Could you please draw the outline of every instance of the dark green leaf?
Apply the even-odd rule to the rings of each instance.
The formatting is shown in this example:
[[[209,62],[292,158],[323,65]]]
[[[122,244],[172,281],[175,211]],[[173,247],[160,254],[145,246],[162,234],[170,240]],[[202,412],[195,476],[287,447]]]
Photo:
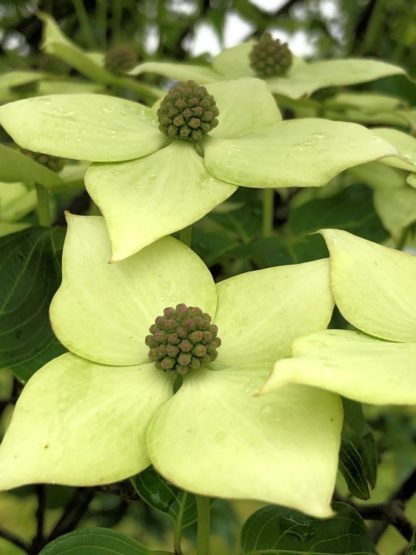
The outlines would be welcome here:
[[[10,367],[23,382],[36,370],[46,362],[63,351],[62,347],[56,340],[51,329],[49,319],[49,304],[60,282],[60,271],[56,249],[56,244],[62,241],[63,230],[34,227],[0,239],[0,367]]]
[[[347,486],[351,494],[361,499],[369,499],[370,494],[365,471],[364,463],[360,453],[353,443],[354,442],[343,440],[341,446],[339,464],[341,472],[347,484]]]
[[[377,476],[377,470],[378,456],[377,447],[373,433],[369,429],[362,437],[358,445],[358,450],[361,456],[363,463],[366,476],[371,488],[375,487]]]
[[[168,516],[175,522],[178,517],[184,492],[169,483],[160,476],[153,468],[149,468],[132,478],[132,483],[136,491],[145,502],[160,512]],[[182,526],[184,528],[194,523],[197,518],[195,497],[191,493],[186,493],[185,505],[183,509]]]
[[[259,510],[249,517],[243,527],[241,538],[242,553],[253,555],[300,555],[304,554],[317,555],[376,555],[376,550],[370,539],[364,522],[360,515],[350,506],[342,503],[337,503],[333,505],[337,513],[335,517],[325,520],[309,517],[299,512],[282,507],[269,505]]]
[[[355,185],[347,188],[337,195],[327,198],[315,199],[292,209],[289,215],[288,225],[291,235],[297,237],[311,233],[323,228],[334,228],[346,230],[369,240],[380,242],[387,238],[388,234],[383,227],[379,218],[374,210],[371,189],[362,185]]]
[[[123,534],[104,528],[90,528],[78,530],[64,535],[53,541],[41,550],[40,555],[71,555],[148,555],[152,552],[134,540]]]

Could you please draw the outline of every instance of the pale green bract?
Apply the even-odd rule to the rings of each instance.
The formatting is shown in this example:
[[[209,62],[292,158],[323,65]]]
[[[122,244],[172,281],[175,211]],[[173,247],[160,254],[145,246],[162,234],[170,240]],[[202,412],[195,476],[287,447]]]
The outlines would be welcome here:
[[[292,358],[281,359],[275,364],[273,372],[261,389],[262,393],[278,391],[280,387],[289,383],[305,384],[325,389],[362,402],[377,404],[416,404],[416,256],[387,248],[339,230],[323,230],[323,234],[330,252],[331,284],[336,303],[344,317],[356,328],[364,333],[341,330],[328,330],[297,339],[292,346]]]
[[[39,12],[38,16],[44,24],[43,35],[43,39],[41,47],[44,52],[58,58],[77,70],[77,71],[96,82],[105,85],[124,87],[131,90],[142,97],[149,99],[153,101],[163,95],[163,92],[159,89],[110,72],[105,67],[103,54],[98,52],[86,52],[63,34],[54,18],[46,13]]]
[[[398,155],[396,148],[360,125],[321,119],[307,119],[283,121],[273,98],[263,80],[244,78],[239,80],[209,84],[206,89],[214,96],[219,112],[219,125],[201,141],[198,154],[191,143],[169,139],[159,131],[155,110],[130,101],[103,95],[70,95],[46,96],[19,101],[0,107],[0,122],[17,143],[32,150],[63,157],[94,162],[86,174],[86,188],[105,218],[112,245],[112,261],[122,260],[162,237],[190,225],[227,199],[239,186],[256,187],[322,186],[339,173],[358,164]]]
[[[141,471],[151,464],[167,479],[182,488],[207,496],[255,499],[281,504],[321,517],[331,516],[330,503],[335,481],[343,411],[338,395],[294,384],[261,398],[253,395],[272,368],[275,358],[288,355],[291,342],[302,335],[326,329],[334,304],[330,293],[328,259],[250,272],[215,284],[206,266],[187,246],[172,238],[163,238],[125,261],[109,265],[110,244],[103,218],[70,216],[63,257],[63,282],[51,305],[51,321],[56,335],[70,351],[47,364],[30,379],[21,395],[0,449],[0,489],[7,489],[34,482],[86,486],[117,482]],[[211,314],[222,339],[218,360],[185,376],[179,391],[173,395],[173,382],[148,359],[144,340],[147,330],[164,308],[179,303],[196,306]]]
[[[355,167],[348,172],[361,182],[369,185],[374,189],[373,198],[374,208],[381,220],[384,226],[389,232],[392,238],[397,242],[401,240],[402,235],[409,226],[416,222],[416,190],[412,187],[407,174],[405,171],[376,162],[374,162]]]
[[[19,222],[19,220],[34,210],[37,204],[37,199],[36,192],[33,188],[29,188],[22,183],[18,182],[13,183],[0,181],[0,237],[2,237],[29,227],[31,223]]]
[[[394,75],[405,75],[405,71],[397,66],[377,60],[358,58],[326,60],[306,62],[296,57],[292,66],[285,76],[266,78],[265,82],[272,93],[295,99],[310,95],[319,89],[337,86],[353,85],[367,82]],[[130,71],[130,75],[139,75],[146,72],[155,73],[179,80],[191,79],[202,83],[246,77],[256,77],[249,63],[249,55],[255,41],[249,41],[240,45],[225,50],[212,59],[212,63],[210,67],[174,62],[147,62],[140,64]]]

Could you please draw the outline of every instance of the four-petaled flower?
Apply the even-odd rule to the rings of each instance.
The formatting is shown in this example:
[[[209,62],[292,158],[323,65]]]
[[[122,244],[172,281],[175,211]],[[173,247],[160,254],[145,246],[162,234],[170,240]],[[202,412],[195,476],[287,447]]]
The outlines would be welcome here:
[[[352,85],[363,83],[394,75],[407,75],[401,67],[378,60],[363,58],[349,58],[325,60],[319,60],[307,62],[300,58],[294,57],[292,65],[285,75],[264,78],[265,82],[272,93],[295,99],[306,97],[318,90],[325,88]],[[257,76],[250,63],[250,56],[256,43],[255,39],[233,47],[226,49],[212,59],[211,67],[193,64],[176,62],[143,62],[130,71],[130,75],[140,75],[147,72],[154,73],[175,79],[182,80],[192,79],[198,82],[205,83],[223,80]]]
[[[0,488],[6,489],[33,482],[88,486],[118,481],[138,473],[151,464],[166,478],[186,490],[209,496],[256,499],[289,506],[322,518],[331,514],[330,502],[335,482],[343,409],[337,394],[294,384],[262,397],[253,396],[270,372],[275,360],[288,355],[293,339],[327,327],[333,308],[327,259],[249,272],[215,284],[210,273],[195,253],[174,238],[164,238],[126,260],[108,265],[110,245],[103,218],[70,216],[63,258],[63,282],[51,305],[51,321],[56,335],[70,352],[48,363],[30,379],[22,393],[0,449]],[[221,340],[217,358],[188,371],[178,392],[174,393],[172,377],[148,360],[148,329],[165,308],[178,306],[177,311],[185,311],[184,305],[198,308],[212,316]],[[162,330],[174,325],[159,318],[155,321]],[[176,311],[171,309],[164,312],[170,320]]]
[[[365,162],[398,155],[397,150],[387,142],[360,125],[314,118],[283,121],[274,99],[262,80],[246,78],[233,81],[213,83],[206,87],[214,99],[219,112],[218,125],[195,145],[190,142],[168,137],[159,130],[156,115],[159,104],[151,109],[137,103],[104,95],[59,95],[27,99],[8,104],[0,108],[0,122],[18,144],[33,151],[69,158],[94,162],[85,176],[87,190],[105,218],[111,240],[113,261],[122,260],[162,237],[192,224],[230,196],[238,186],[270,188],[295,186],[300,187],[321,186],[344,170]]]
[[[262,392],[273,391],[287,383],[305,384],[325,389],[364,403],[381,404],[416,404],[416,256],[387,248],[339,230],[324,230],[323,234],[330,252],[331,284],[336,303],[345,319],[362,332],[343,330],[328,330],[295,340],[291,358],[278,361],[271,376],[263,388]]]

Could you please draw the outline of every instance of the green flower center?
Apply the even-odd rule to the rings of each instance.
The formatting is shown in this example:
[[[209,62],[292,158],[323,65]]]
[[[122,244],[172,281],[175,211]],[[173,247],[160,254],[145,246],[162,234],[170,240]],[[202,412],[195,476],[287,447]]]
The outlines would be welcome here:
[[[126,72],[132,69],[138,62],[137,54],[133,48],[128,44],[121,44],[111,49],[106,53],[105,60],[105,68],[114,73],[121,73]]]
[[[250,65],[257,75],[263,78],[278,76],[285,74],[293,62],[293,56],[287,44],[282,42],[278,39],[273,39],[270,33],[265,33],[253,47],[249,55]]]
[[[19,149],[24,155],[41,164],[45,166],[51,170],[55,172],[60,172],[63,168],[65,164],[66,160],[63,158],[53,156],[41,153],[31,151],[27,149]]]
[[[200,141],[202,137],[218,125],[218,121],[217,117],[219,113],[213,96],[209,94],[205,87],[199,85],[192,81],[188,81],[179,84],[172,88],[162,101],[157,113],[159,121],[159,128],[163,133],[172,138],[195,142]]]
[[[175,377],[179,374],[183,376],[192,370],[196,370],[216,359],[218,354],[217,350],[222,341],[217,337],[218,327],[210,323],[212,318],[197,307],[189,307],[184,304],[179,304],[175,307],[164,308],[164,315],[156,318],[155,323],[149,328],[150,334],[145,339],[146,345],[150,348],[148,356],[151,361],[156,363],[156,367]]]

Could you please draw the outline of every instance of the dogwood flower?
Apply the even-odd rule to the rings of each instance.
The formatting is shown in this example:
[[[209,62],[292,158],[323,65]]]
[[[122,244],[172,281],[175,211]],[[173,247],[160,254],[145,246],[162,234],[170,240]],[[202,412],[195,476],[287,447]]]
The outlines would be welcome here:
[[[295,99],[307,96],[320,89],[325,88],[359,84],[394,75],[406,75],[405,70],[395,65],[376,60],[363,58],[353,58],[322,60],[307,62],[299,58],[294,58],[291,66],[284,73],[277,64],[278,71],[273,75],[265,77],[263,72],[258,73],[251,59],[254,50],[259,43],[254,40],[250,40],[237,46],[226,49],[212,59],[209,67],[193,64],[174,62],[145,62],[138,65],[128,73],[132,75],[138,75],[149,72],[180,80],[192,79],[201,83],[207,83],[222,80],[261,76],[272,93]]]
[[[102,217],[69,216],[69,228],[63,255],[63,282],[51,305],[52,328],[69,352],[49,362],[26,383],[0,449],[0,488],[7,489],[34,482],[89,486],[122,480],[152,465],[167,479],[186,490],[209,496],[256,499],[281,504],[321,517],[331,515],[330,504],[336,473],[343,410],[337,395],[320,390],[292,384],[261,398],[253,396],[277,359],[288,355],[291,342],[299,336],[326,328],[333,308],[327,259],[251,272],[215,284],[206,266],[187,246],[172,238],[164,238],[119,264],[107,264],[111,246]],[[179,375],[183,381],[179,389],[173,387]]]
[[[330,330],[311,334],[295,341],[292,348],[292,357],[276,362],[273,372],[261,390],[263,393],[278,391],[281,386],[288,383],[305,384],[331,391],[361,402],[376,404],[416,404],[416,258],[409,254],[379,245],[340,230],[324,230],[323,234],[330,252],[331,284],[336,303],[342,314],[354,327],[362,331]]]
[[[398,151],[386,141],[360,125],[321,119],[307,119],[283,121],[273,98],[263,81],[251,78],[220,82],[201,87],[192,82],[173,88],[153,110],[132,101],[101,95],[52,95],[18,101],[0,107],[0,122],[18,144],[31,150],[68,158],[95,162],[86,173],[86,188],[105,218],[112,244],[112,260],[122,260],[158,239],[193,223],[229,197],[238,185],[261,188],[322,186],[337,174],[350,167],[387,156],[394,157]]]

